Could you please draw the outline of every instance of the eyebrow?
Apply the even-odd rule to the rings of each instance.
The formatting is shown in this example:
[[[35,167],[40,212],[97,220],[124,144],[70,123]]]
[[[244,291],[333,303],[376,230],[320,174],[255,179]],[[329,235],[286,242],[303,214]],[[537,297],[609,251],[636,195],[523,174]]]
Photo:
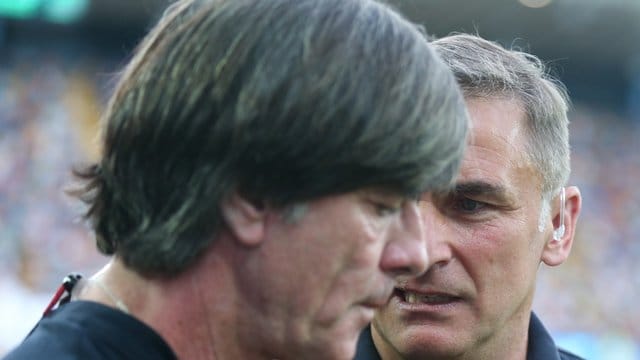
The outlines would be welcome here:
[[[469,196],[479,196],[488,197],[499,200],[503,201],[507,201],[509,197],[506,188],[503,186],[483,181],[471,181],[467,182],[463,182],[455,184],[452,193],[457,195],[462,194]]]

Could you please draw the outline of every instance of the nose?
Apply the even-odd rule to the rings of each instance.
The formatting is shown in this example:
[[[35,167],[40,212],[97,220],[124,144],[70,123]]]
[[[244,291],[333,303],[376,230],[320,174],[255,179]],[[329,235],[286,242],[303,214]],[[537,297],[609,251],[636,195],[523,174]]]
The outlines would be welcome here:
[[[380,264],[381,269],[386,273],[393,277],[406,276],[416,276],[422,274],[427,268],[428,264],[427,247],[425,241],[425,237],[420,210],[417,203],[413,202],[408,202],[404,207],[398,226],[388,234],[391,238],[384,248]]]
[[[438,208],[430,198],[420,202],[420,214],[424,229],[426,247],[428,254],[428,263],[427,270],[432,267],[446,264],[451,260],[453,255],[451,245],[447,240],[450,235],[447,232],[448,228],[447,223],[447,217]]]

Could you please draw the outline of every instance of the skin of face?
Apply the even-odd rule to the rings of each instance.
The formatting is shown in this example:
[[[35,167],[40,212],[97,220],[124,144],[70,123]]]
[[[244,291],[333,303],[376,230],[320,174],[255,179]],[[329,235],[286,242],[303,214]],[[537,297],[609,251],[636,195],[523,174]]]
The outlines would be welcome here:
[[[416,275],[426,270],[427,262],[425,239],[418,200],[374,189],[367,190],[325,197],[305,203],[305,213],[293,222],[283,219],[282,213],[266,210],[261,231],[264,235],[257,249],[258,253],[245,264],[247,276],[237,280],[248,287],[244,317],[253,323],[251,333],[247,334],[258,343],[266,343],[270,349],[270,357],[310,359],[352,359],[358,334],[373,318],[374,310],[387,302],[394,288],[396,275]]]
[[[400,283],[389,303],[377,313],[372,326],[373,339],[383,359],[525,359],[527,331],[537,271],[541,262],[546,262],[550,251],[545,244],[551,238],[552,220],[547,221],[543,232],[537,228],[542,205],[540,185],[541,179],[524,153],[526,141],[525,114],[516,100],[499,98],[466,99],[471,119],[471,135],[454,192],[425,196],[421,206],[426,227],[430,227],[428,245],[430,266],[426,273],[416,278]]]

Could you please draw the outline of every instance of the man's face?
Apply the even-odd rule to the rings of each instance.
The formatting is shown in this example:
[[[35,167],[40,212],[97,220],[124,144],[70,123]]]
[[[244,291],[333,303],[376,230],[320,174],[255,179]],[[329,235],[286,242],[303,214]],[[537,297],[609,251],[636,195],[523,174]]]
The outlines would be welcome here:
[[[341,195],[324,197],[307,203],[305,212],[298,220],[288,221],[279,214],[270,215],[266,221],[265,240],[258,250],[262,253],[255,260],[253,272],[260,274],[251,281],[255,282],[252,308],[259,309],[255,317],[261,336],[273,337],[273,347],[280,342],[287,358],[352,359],[358,334],[373,319],[374,309],[385,304],[393,291],[396,275],[416,275],[424,271],[427,265],[426,249],[418,200],[371,189]]]
[[[551,219],[542,233],[538,228],[541,205],[540,178],[524,154],[526,140],[525,127],[525,116],[518,102],[511,99],[469,99],[467,104],[472,119],[470,145],[466,150],[460,174],[456,182],[456,190],[450,193],[427,196],[421,205],[428,235],[430,268],[418,278],[401,283],[387,306],[377,313],[373,325],[374,339],[378,348],[391,359],[401,354],[406,358],[422,359],[439,356],[450,358],[472,354],[469,358],[492,358],[500,347],[505,348],[525,337],[536,277],[546,238],[551,236]]]

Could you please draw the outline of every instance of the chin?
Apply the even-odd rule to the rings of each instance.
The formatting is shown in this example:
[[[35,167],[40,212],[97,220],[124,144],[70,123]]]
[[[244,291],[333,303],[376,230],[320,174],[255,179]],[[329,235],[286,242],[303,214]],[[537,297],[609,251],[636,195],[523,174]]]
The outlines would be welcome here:
[[[457,339],[445,338],[433,334],[430,336],[421,336],[415,337],[411,343],[407,344],[402,352],[404,358],[409,359],[442,358],[455,358],[464,353],[464,347],[460,344],[454,341]]]
[[[434,331],[434,329],[417,327],[396,335],[389,340],[396,343],[396,350],[401,354],[404,359],[452,358],[456,358],[465,352],[466,348],[463,339],[455,335],[455,333]],[[406,339],[400,343],[399,338]]]

